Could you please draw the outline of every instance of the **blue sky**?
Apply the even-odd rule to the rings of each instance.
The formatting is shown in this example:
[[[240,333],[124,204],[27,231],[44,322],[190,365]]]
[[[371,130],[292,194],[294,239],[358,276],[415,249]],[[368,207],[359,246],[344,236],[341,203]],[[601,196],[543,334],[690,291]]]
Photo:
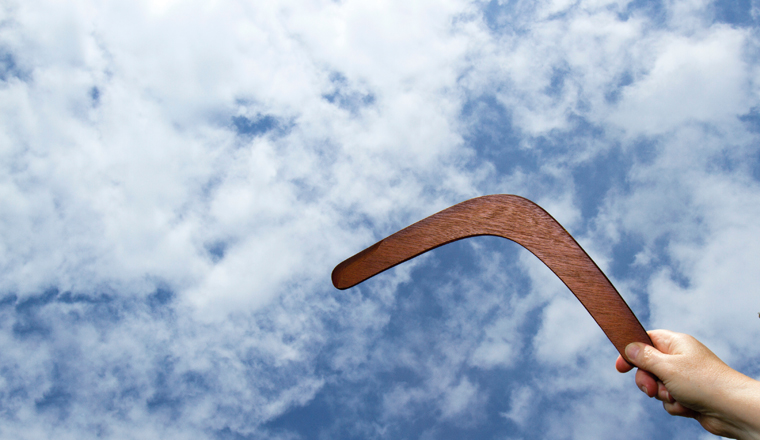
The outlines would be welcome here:
[[[709,438],[693,420],[672,418],[614,369],[615,349],[561,282],[533,256],[509,241],[485,236],[447,245],[344,292],[332,288],[329,275],[336,264],[385,236],[443,208],[482,194],[520,194],[542,205],[569,230],[608,275],[647,329],[666,328],[693,334],[739,371],[760,378],[760,245],[760,4],[756,1],[459,1],[247,1],[223,0],[81,1],[9,0],[0,7],[0,439],[72,438],[155,439],[680,439]]]

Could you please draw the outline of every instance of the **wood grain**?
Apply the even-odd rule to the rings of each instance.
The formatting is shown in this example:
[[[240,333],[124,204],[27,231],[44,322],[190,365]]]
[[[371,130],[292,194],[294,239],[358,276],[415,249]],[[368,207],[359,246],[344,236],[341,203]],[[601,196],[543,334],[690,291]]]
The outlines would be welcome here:
[[[605,275],[574,239],[555,219],[539,206],[527,199],[513,195],[490,195],[467,200],[424,219],[386,238],[339,264],[332,273],[333,285],[339,289],[347,289],[375,275],[423,253],[448,243],[469,237],[485,235],[499,236],[514,241],[532,252],[558,276],[580,301],[624,358],[624,349],[627,344],[634,342],[652,343],[645,330],[631,310]]]

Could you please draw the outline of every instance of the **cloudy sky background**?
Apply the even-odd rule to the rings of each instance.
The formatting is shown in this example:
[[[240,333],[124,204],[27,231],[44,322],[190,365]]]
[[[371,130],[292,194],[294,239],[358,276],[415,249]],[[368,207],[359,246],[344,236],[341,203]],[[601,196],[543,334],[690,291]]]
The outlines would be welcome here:
[[[332,288],[329,275],[334,265],[387,235],[452,204],[483,194],[514,193],[535,200],[558,219],[600,265],[647,328],[666,328],[695,335],[740,372],[760,377],[760,87],[760,2],[754,0],[566,1],[357,0],[205,1],[184,0],[102,1],[0,0],[0,439],[123,439],[678,439],[709,438],[693,420],[672,418],[614,369],[616,351],[568,290],[533,256],[507,240],[483,237],[450,244],[345,292]]]

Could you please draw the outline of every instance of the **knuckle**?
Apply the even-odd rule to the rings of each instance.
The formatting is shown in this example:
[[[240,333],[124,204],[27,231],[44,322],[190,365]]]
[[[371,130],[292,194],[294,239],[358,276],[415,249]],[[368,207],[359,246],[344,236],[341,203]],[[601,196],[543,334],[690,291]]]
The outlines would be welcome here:
[[[655,356],[652,347],[646,346],[641,352],[639,359],[640,362],[643,366],[648,367],[652,366],[655,362]]]

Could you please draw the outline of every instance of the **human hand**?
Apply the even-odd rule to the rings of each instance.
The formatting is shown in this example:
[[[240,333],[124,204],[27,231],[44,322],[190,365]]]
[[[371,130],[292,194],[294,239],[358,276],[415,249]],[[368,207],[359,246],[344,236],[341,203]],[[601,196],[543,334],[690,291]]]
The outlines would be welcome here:
[[[760,439],[760,383],[732,369],[701,343],[689,335],[663,330],[648,331],[655,347],[639,343],[628,344],[625,351],[626,356],[638,369],[635,379],[637,386],[650,397],[654,397],[663,402],[664,409],[671,415],[695,418],[708,431],[716,435],[740,439]],[[628,372],[634,367],[619,355],[615,366],[619,372]]]

